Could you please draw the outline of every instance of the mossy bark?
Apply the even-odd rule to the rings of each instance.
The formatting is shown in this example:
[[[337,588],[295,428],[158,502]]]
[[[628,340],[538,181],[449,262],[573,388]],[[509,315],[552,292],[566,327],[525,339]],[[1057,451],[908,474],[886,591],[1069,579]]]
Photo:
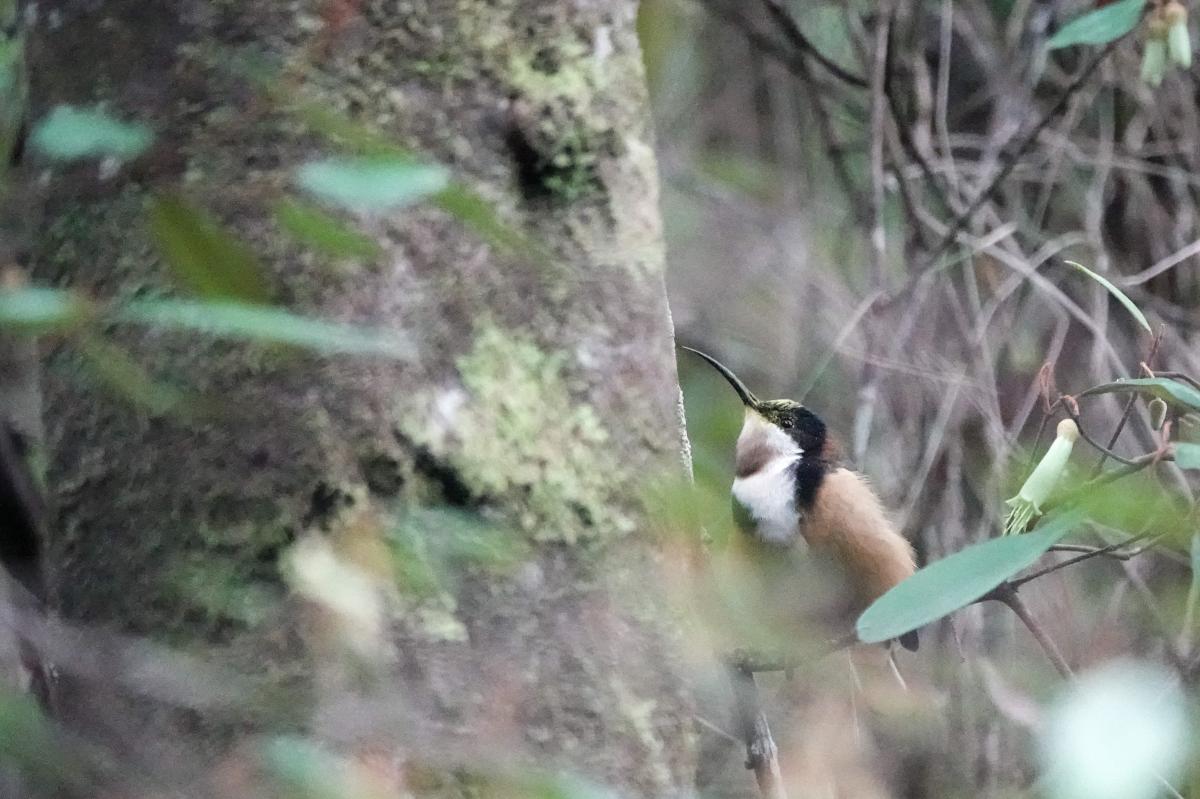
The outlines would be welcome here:
[[[352,517],[390,521],[421,503],[453,504],[518,531],[528,554],[514,574],[470,573],[426,600],[394,603],[392,680],[422,708],[420,735],[470,741],[499,701],[488,689],[502,682],[519,749],[641,795],[674,794],[690,775],[688,719],[639,492],[649,478],[682,469],[671,327],[664,293],[657,199],[632,1],[463,0],[275,2],[47,1],[39,3],[30,39],[34,116],[59,103],[103,104],[110,114],[147,121],[158,134],[152,151],[112,174],[111,165],[49,169],[38,186],[47,211],[33,250],[36,280],[117,299],[179,292],[147,226],[147,204],[155,196],[183,194],[247,240],[265,263],[275,302],[304,313],[389,327],[410,339],[416,355],[405,362],[313,356],[124,326],[105,332],[153,376],[220,403],[216,416],[151,412],[105,390],[85,352],[68,340],[46,347],[44,391],[49,491],[56,518],[46,552],[56,604],[66,616],[293,672],[305,673],[274,612],[284,594],[279,555],[305,535],[336,536]],[[285,237],[272,220],[271,207],[291,190],[294,166],[337,149],[229,65],[269,64],[293,96],[337,110],[405,146],[440,162],[551,253],[551,265],[496,250],[451,214],[425,206],[355,221],[383,247],[379,258],[335,264]],[[222,725],[145,710],[147,723],[192,732]]]

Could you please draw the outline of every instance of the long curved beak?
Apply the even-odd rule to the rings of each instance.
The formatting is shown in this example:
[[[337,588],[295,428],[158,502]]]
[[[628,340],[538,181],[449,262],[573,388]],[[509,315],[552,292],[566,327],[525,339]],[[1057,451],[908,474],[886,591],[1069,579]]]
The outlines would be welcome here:
[[[680,345],[681,349],[689,351],[701,357],[717,370],[732,386],[745,406],[756,409],[760,402],[755,396],[733,372],[713,357],[701,351],[686,346]]]

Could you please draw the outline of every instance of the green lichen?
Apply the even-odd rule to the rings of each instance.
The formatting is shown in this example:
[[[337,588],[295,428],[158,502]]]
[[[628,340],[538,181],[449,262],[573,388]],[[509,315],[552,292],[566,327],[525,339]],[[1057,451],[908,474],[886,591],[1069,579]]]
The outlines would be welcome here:
[[[453,420],[439,429],[412,431],[412,436],[453,468],[477,496],[500,501],[513,511],[513,521],[535,539],[565,541],[631,531],[635,525],[614,503],[622,469],[611,451],[608,432],[591,406],[578,402],[567,375],[565,354],[545,352],[529,339],[513,336],[489,324],[478,331],[472,351],[456,362],[467,397],[453,412]]]

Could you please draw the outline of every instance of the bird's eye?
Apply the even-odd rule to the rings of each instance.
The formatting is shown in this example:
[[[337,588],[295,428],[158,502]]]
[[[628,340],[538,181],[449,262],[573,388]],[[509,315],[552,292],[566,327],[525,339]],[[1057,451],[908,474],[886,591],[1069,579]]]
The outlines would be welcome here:
[[[784,429],[792,429],[794,426],[794,420],[790,417],[785,416],[781,420],[781,427]]]

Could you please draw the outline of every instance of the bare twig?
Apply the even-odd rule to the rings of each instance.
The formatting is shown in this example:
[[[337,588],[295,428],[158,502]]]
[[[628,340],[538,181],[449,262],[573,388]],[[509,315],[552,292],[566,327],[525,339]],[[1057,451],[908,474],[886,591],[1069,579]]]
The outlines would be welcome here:
[[[884,150],[886,117],[886,93],[888,57],[888,45],[893,14],[882,8],[875,29],[875,51],[871,74],[871,110],[869,155],[870,159],[871,189],[869,195],[871,223],[869,241],[871,257],[871,268],[876,286],[882,286],[885,277],[886,233],[883,215],[886,200],[884,166]],[[777,0],[766,0],[769,6]]]
[[[861,77],[850,73],[822,54],[803,33],[795,21],[783,6],[781,0],[763,0],[763,4],[771,17],[791,44],[802,54],[810,58],[833,76],[850,85],[859,88],[868,88],[868,82]]]
[[[990,594],[987,598],[1001,602],[1010,608],[1024,624],[1042,648],[1054,667],[1064,679],[1072,679],[1074,674],[1052,638],[1032,614],[1019,595],[1015,586],[1011,584],[1004,584]]]
[[[1120,455],[1112,451],[1095,440],[1087,433],[1074,402],[1062,402],[1062,407],[1069,417],[1076,423],[1080,436],[1087,443],[1100,452],[1104,458],[1110,458],[1126,465],[1133,464],[1133,460]],[[1099,472],[1103,465],[1102,461],[1097,469],[1093,471],[1093,476]]]
[[[1125,37],[1121,37],[1106,45],[1063,90],[1055,101],[1018,145],[1003,157],[1001,166],[994,177],[966,208],[955,217],[941,241],[929,254],[926,259],[927,264],[935,263],[956,241],[958,236],[966,227],[972,218],[990,199],[1021,159],[1036,142],[1040,135],[1066,106],[1070,99],[1090,78],[1099,66]]]
[[[1091,476],[1095,477],[1102,470],[1106,457],[1110,457],[1109,452],[1119,437],[1131,413],[1137,397],[1135,392],[1128,399],[1125,405],[1121,416],[1106,449],[1102,451],[1102,455],[1093,469]],[[1154,336],[1146,361],[1147,364],[1152,364],[1162,341],[1164,333],[1164,328],[1160,326],[1159,330]]]
[[[778,749],[773,739],[767,719],[761,708],[758,691],[753,672],[734,667],[729,669],[742,736],[747,748],[746,768],[753,770],[762,796],[768,799],[787,799],[778,760]]]
[[[1120,560],[1126,560],[1144,551],[1159,540],[1163,535],[1153,536],[1148,545],[1130,553],[1117,553],[1118,549],[1151,537],[1146,532],[1131,537],[1123,541],[1103,547],[1090,549],[1072,558],[1050,565],[1019,578],[1008,581],[1008,585],[1014,589],[1039,578],[1092,558],[1105,555],[1110,555]]]

